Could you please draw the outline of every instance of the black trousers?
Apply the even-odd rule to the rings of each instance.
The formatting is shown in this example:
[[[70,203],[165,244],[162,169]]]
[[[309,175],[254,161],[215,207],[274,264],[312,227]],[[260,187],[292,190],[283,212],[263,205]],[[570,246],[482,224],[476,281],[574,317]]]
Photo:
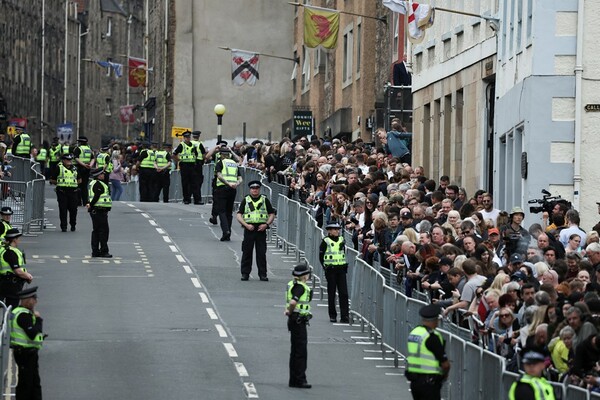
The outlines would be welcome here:
[[[192,193],[194,200],[194,204],[199,204],[202,200],[201,193],[201,189],[204,178],[203,173],[203,161],[201,164],[200,162],[195,164],[195,169],[196,183],[192,189]]]
[[[15,348],[13,351],[15,361],[18,367],[18,383],[16,389],[16,400],[42,400],[42,395],[41,382],[39,374],[38,353],[37,349],[27,349]]]
[[[58,171],[58,161],[54,161],[56,162],[49,162],[49,164],[48,177],[53,176],[57,176],[58,174],[57,169]]]
[[[89,202],[88,189],[89,180],[90,174],[90,169],[77,165],[77,169],[78,177],[82,181],[78,184],[79,192],[79,198],[80,200],[78,204],[85,205]]]
[[[184,203],[191,203],[191,198],[193,194],[197,193],[198,189],[196,188],[197,184],[197,179],[196,172],[195,163],[187,162],[180,162],[179,166],[181,174],[181,178],[183,198]],[[196,198],[193,199],[196,201]]]
[[[442,383],[437,379],[418,379],[411,381],[410,385],[411,393],[414,400],[441,400],[441,391]]]
[[[151,168],[140,168],[139,173],[139,184],[140,202],[149,202],[154,201],[155,194],[156,190],[156,173],[155,169]]]
[[[298,313],[293,313],[288,319],[288,329],[290,333],[291,349],[289,363],[289,385],[299,385],[307,382],[306,376],[307,362],[307,332],[306,321],[299,317]]]
[[[328,310],[330,318],[337,318],[337,313],[335,304],[336,294],[336,289],[338,293],[340,309],[341,319],[349,319],[348,291],[346,275],[347,277],[347,267],[328,267],[325,271],[325,276],[327,281],[328,299]]]
[[[267,249],[266,236],[266,230],[259,232],[256,224],[255,229],[252,231],[244,229],[244,236],[242,244],[241,271],[241,275],[248,275],[252,272],[253,253],[255,247],[256,249],[256,259],[259,277],[267,277],[267,262],[266,253]]]
[[[157,182],[158,184],[153,201],[157,202],[160,201],[160,194],[162,191],[163,202],[168,203],[169,201],[170,179],[170,175],[169,170],[163,170],[162,172],[158,172],[157,177]]]
[[[226,186],[220,186],[215,189],[214,201],[215,205],[215,210],[219,218],[221,228],[224,235],[230,233],[232,224],[234,203],[235,202],[236,190]]]
[[[95,207],[90,210],[90,215],[92,222],[91,244],[92,254],[95,255],[105,254],[109,253],[108,242],[109,237],[108,210],[99,209],[99,207]]]
[[[61,229],[66,230],[69,222],[72,228],[76,226],[77,218],[77,208],[79,204],[79,190],[74,188],[57,187],[56,190],[59,209],[60,225]],[[85,191],[87,192],[87,187]]]
[[[6,306],[13,306],[13,309],[19,305],[19,299],[17,295],[23,288],[25,281],[14,274],[8,274],[8,277],[4,276],[0,279],[0,299],[4,302]]]

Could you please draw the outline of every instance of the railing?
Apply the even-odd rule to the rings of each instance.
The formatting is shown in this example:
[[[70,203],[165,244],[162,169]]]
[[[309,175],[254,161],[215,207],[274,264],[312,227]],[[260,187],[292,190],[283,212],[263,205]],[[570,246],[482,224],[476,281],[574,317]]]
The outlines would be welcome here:
[[[8,377],[8,372],[10,360],[10,317],[12,310],[12,306],[8,307],[2,302],[0,302],[0,308],[3,316],[2,323],[0,330],[0,367],[2,375],[2,379],[0,381],[0,393],[4,394]]]

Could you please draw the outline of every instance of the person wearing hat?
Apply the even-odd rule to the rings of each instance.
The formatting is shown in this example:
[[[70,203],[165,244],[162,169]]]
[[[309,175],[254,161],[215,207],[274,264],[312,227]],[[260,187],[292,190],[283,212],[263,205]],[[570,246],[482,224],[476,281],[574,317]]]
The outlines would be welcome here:
[[[17,400],[24,399],[42,399],[42,394],[41,383],[39,373],[38,352],[42,347],[45,336],[43,333],[43,320],[39,312],[34,309],[37,303],[37,285],[21,291],[17,294],[20,300],[20,304],[12,310],[10,322],[11,327],[10,338],[10,346],[13,351],[13,355],[18,368],[18,381],[15,394]]]
[[[555,398],[553,387],[548,382],[542,375],[545,368],[545,355],[533,350],[524,350],[522,358],[522,363],[525,374],[512,384],[508,396],[509,400],[554,400]]]
[[[25,268],[26,263],[24,253],[18,247],[22,235],[17,228],[11,228],[5,235],[6,244],[0,247],[0,299],[8,306],[16,307],[18,303],[17,293],[22,290],[25,283],[31,283],[32,279],[32,275]]]
[[[230,241],[233,214],[233,210],[237,188],[242,182],[242,178],[238,167],[238,163],[231,159],[231,151],[226,147],[222,147],[220,151],[221,155],[221,160],[216,164],[214,172],[216,177],[216,181],[214,193],[214,198],[215,210],[219,218],[222,232],[221,241]]]
[[[73,155],[67,154],[61,157],[61,162],[55,172],[55,175],[51,175],[50,179],[50,183],[55,184],[59,209],[60,225],[62,232],[67,232],[67,223],[69,222],[71,226],[71,231],[75,231],[76,227],[78,201],[79,203],[78,185],[81,181],[78,175],[78,170],[72,165]],[[69,217],[67,221],[67,216]]]
[[[523,209],[519,207],[513,207],[509,216],[509,223],[500,228],[500,235],[505,243],[505,250],[508,256],[517,253],[524,255],[527,253],[527,248],[531,240],[531,236],[528,231],[521,226],[521,224],[525,216]]]
[[[244,227],[244,236],[242,244],[241,271],[241,281],[248,281],[252,269],[253,251],[256,247],[256,257],[259,279],[262,281],[268,281],[267,272],[267,260],[266,256],[267,248],[267,237],[266,232],[272,223],[275,217],[275,211],[270,201],[265,195],[261,195],[260,190],[262,186],[261,181],[255,180],[248,183],[250,194],[245,197],[241,202],[236,217],[237,221]]]
[[[13,214],[11,207],[5,206],[0,209],[0,222],[1,220],[0,229],[0,238],[3,239],[8,231],[8,230],[12,229],[12,227],[10,223],[11,218]]]
[[[160,198],[160,194],[162,191],[163,200],[164,204],[169,202],[170,178],[170,174],[172,162],[171,159],[171,153],[172,147],[170,143],[163,143],[162,149],[156,151],[155,164],[157,179],[157,184],[154,196],[153,201],[158,202]]]
[[[347,275],[348,265],[345,252],[345,240],[340,234],[341,226],[336,223],[326,224],[327,235],[322,241],[319,248],[319,259],[324,270],[327,282],[328,296],[328,311],[331,322],[337,322],[337,314],[335,300],[337,291],[339,299],[340,315],[340,323],[349,323],[349,307],[348,300]]]
[[[442,383],[448,376],[450,369],[450,364],[445,351],[445,342],[442,336],[437,330],[440,313],[440,307],[434,303],[422,307],[419,312],[421,319],[421,324],[415,327],[408,336],[406,377],[410,382],[411,393],[414,400],[429,399],[440,399]]]
[[[61,145],[59,141],[58,137],[54,137],[50,146],[48,153],[49,173],[48,175],[50,176],[54,175],[60,161],[61,153]]]
[[[293,278],[287,285],[285,314],[288,318],[287,325],[290,333],[291,347],[289,365],[289,387],[309,389],[311,385],[307,383],[306,375],[307,363],[307,327],[308,321],[312,318],[310,302],[312,299],[312,292],[307,283],[311,275],[311,268],[306,264],[300,264],[296,266],[292,272]]]
[[[156,154],[156,147],[155,143],[151,143],[150,146],[145,146],[140,152],[137,159],[139,171],[139,186],[140,202],[149,202],[154,200],[155,196],[157,180],[157,176],[155,164]]]
[[[215,166],[221,159],[221,154],[220,150],[223,148],[227,148],[228,144],[226,140],[222,140],[217,142],[215,147],[214,147],[207,153],[205,155],[204,160],[214,160]],[[215,202],[214,202],[217,179],[216,175],[214,175],[211,185],[212,189],[212,193],[213,201],[211,211],[211,216],[209,220],[211,224],[216,225],[217,223],[218,214],[217,214]],[[230,153],[231,157],[234,161],[239,162],[239,158],[236,153]]]
[[[96,157],[96,164],[95,164],[97,168],[101,168],[105,171],[104,178],[104,183],[109,184],[109,174],[113,171],[114,167],[111,159],[110,150],[110,146],[102,146],[100,150]]]
[[[79,205],[85,206],[89,201],[88,196],[88,188],[91,168],[92,169],[95,163],[94,156],[92,148],[88,144],[88,139],[84,136],[80,136],[77,140],[78,144],[72,151],[80,182],[79,185],[80,192],[79,190],[80,201]]]
[[[198,150],[191,141],[191,131],[187,131],[182,134],[183,140],[176,148],[173,152],[174,158],[178,162],[181,175],[181,179],[184,204],[191,204],[191,199],[193,194],[197,193],[198,178],[196,175],[196,171],[195,167],[198,156]],[[200,199],[193,198],[198,203]]]
[[[89,185],[89,195],[90,201],[86,206],[91,217],[93,230],[91,236],[92,257],[112,258],[112,256],[109,252],[108,244],[109,234],[108,214],[112,206],[112,201],[109,187],[104,181],[105,170],[101,168],[91,171],[92,179]]]
[[[204,155],[206,154],[206,150],[203,144],[200,140],[201,131],[193,131],[191,143],[196,147],[197,151],[197,157],[195,167],[195,172],[197,183],[194,187],[193,198],[194,196],[194,204],[198,204],[200,205],[204,204],[201,194],[201,189],[204,179],[203,171],[204,159]]]
[[[18,134],[13,137],[12,150],[12,155],[20,157],[27,159],[29,159],[32,148],[32,143],[31,138],[29,134],[23,130],[18,130]]]
[[[37,151],[37,153],[35,157],[36,163],[37,161],[40,165],[40,170],[46,178],[47,176],[48,178],[48,167],[47,160],[48,162],[49,145],[45,140],[44,142]]]

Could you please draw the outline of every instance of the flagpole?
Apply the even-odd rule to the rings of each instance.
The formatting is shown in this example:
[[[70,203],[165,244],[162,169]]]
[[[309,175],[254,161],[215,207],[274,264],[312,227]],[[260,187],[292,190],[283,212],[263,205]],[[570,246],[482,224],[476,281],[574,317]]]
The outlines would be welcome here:
[[[464,15],[476,17],[488,20],[491,17],[482,16],[484,15],[472,13],[458,10],[454,10],[440,7],[433,7],[434,10]]]
[[[130,49],[131,35],[131,31],[132,15],[129,15],[128,19],[127,20],[127,57],[128,67],[129,65]],[[129,72],[126,81],[126,105],[129,106],[130,98],[129,76]],[[129,123],[130,122],[126,123],[126,139],[128,142],[129,138]]]
[[[238,50],[259,55],[265,57],[275,58],[293,61],[298,64],[300,60],[299,57],[294,59],[294,58],[285,57],[281,56],[265,54],[252,51],[250,51],[238,49]],[[223,47],[219,46],[218,48],[229,51],[230,51],[234,50],[228,47]]]
[[[361,14],[344,11],[339,10],[320,7],[310,5],[306,5],[294,2],[289,2],[287,3],[296,7],[306,7],[323,10],[328,11],[336,12],[349,15],[358,16],[371,19],[377,20],[387,24],[387,18],[386,16],[382,17],[377,17]]]

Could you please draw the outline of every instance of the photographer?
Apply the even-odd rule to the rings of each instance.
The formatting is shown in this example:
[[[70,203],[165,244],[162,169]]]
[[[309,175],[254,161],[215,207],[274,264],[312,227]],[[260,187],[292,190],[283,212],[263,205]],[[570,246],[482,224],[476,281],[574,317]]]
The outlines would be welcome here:
[[[510,220],[509,223],[501,227],[501,236],[505,243],[505,250],[507,254],[507,257],[515,253],[519,253],[525,255],[527,252],[527,248],[531,239],[529,232],[521,226],[523,220],[525,215],[523,210],[519,207],[513,207],[509,216]]]

